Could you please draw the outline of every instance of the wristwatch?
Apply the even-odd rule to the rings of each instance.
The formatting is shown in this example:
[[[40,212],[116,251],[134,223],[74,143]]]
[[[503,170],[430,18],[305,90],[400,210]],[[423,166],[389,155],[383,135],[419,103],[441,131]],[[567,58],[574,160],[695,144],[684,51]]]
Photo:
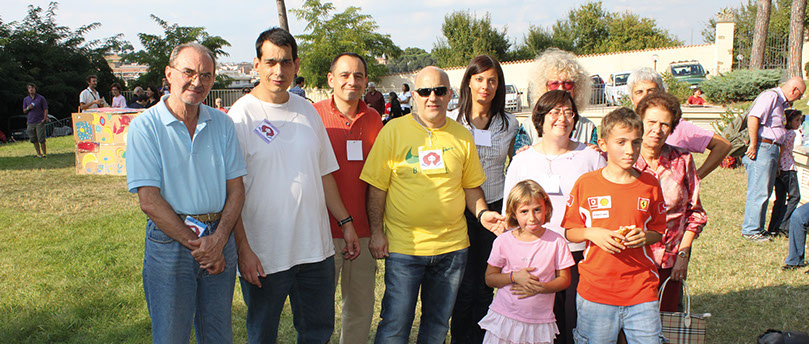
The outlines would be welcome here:
[[[680,251],[676,254],[681,258],[689,258],[689,253],[688,253],[685,251]]]

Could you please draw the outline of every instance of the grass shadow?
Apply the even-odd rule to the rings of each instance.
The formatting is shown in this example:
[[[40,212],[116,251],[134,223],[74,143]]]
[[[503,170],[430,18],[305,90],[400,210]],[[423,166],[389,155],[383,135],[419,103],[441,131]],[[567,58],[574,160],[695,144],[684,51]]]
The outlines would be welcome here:
[[[757,343],[757,337],[769,329],[809,332],[809,324],[806,320],[805,300],[809,299],[809,285],[778,285],[751,289],[746,289],[720,294],[711,293],[692,296],[692,313],[711,313],[712,315],[707,321],[707,343]],[[803,274],[802,271],[784,272],[784,274]],[[809,282],[809,274],[805,277]]]
[[[0,170],[30,170],[53,169],[71,168],[75,167],[75,153],[57,153],[55,154],[48,154],[47,158],[42,159],[37,158],[33,155],[0,157]]]

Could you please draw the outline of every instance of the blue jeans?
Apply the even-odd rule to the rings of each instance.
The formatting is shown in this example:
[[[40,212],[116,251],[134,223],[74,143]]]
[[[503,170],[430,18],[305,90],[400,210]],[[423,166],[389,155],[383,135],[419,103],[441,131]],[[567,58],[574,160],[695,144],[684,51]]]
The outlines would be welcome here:
[[[800,200],[800,189],[797,171],[780,171],[780,175],[776,177],[774,185],[775,197],[773,204],[772,214],[768,228],[769,233],[786,232],[789,230],[789,224],[792,214],[799,204]]]
[[[417,343],[443,343],[448,331],[450,318],[467,259],[468,247],[461,250],[434,256],[415,256],[391,252],[385,263],[385,291],[382,301],[381,320],[378,326],[374,343],[379,344],[408,344],[411,328],[414,318],[417,299],[421,287],[422,312]]]
[[[751,159],[745,155],[741,160],[746,169],[747,177],[747,193],[744,218],[741,232],[745,235],[751,235],[764,232],[767,207],[769,198],[772,193],[779,159],[779,148],[776,144],[763,143],[759,142],[758,146],[756,159]]]
[[[804,263],[805,255],[805,251],[807,226],[809,226],[809,203],[798,207],[792,215],[789,226],[789,234],[788,255],[785,261],[785,264],[792,265],[799,265]]]
[[[653,344],[661,344],[662,332],[662,326],[660,321],[658,301],[647,302],[629,306],[616,306],[591,302],[577,295],[576,301],[578,317],[577,326],[573,331],[573,335],[577,344],[587,344],[616,343],[619,331],[623,329],[628,343]]]
[[[232,343],[231,311],[237,262],[237,252],[232,234],[222,250],[227,264],[224,272],[216,275],[209,275],[191,255],[190,250],[161,231],[152,221],[147,220],[143,272],[143,283],[146,301],[152,324],[153,343],[188,343],[193,322],[197,343]],[[210,234],[216,230],[218,222],[209,222]]]
[[[247,308],[246,324],[249,343],[276,343],[280,318],[287,296],[289,296],[291,309],[293,314],[293,324],[297,332],[297,343],[315,343],[320,344],[328,342],[334,330],[334,300],[335,286],[334,257],[330,256],[323,261],[296,265],[287,270],[259,277],[262,288],[253,285],[240,278],[243,295]]]

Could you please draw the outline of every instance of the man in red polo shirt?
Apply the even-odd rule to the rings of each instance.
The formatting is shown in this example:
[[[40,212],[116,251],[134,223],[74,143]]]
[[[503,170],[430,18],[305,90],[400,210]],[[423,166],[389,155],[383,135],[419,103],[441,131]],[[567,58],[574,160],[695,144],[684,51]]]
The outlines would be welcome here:
[[[367,343],[373,314],[376,261],[368,250],[370,232],[366,210],[366,192],[367,184],[359,179],[366,158],[382,126],[381,118],[376,110],[368,106],[361,99],[366,87],[367,77],[367,66],[363,57],[354,53],[340,53],[333,61],[327,77],[329,85],[333,90],[333,96],[314,105],[322,120],[327,132],[340,168],[333,174],[344,205],[353,219],[353,224],[360,241],[361,253],[356,259],[350,260],[335,256],[335,278],[341,279],[340,285],[343,301],[340,343]],[[330,216],[331,227],[336,252],[342,252],[345,245],[337,219]]]

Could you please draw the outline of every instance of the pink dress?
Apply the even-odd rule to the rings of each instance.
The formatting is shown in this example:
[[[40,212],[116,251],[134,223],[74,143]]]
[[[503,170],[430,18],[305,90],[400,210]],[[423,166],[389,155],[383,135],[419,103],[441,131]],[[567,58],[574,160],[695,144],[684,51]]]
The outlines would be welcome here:
[[[539,294],[524,299],[520,299],[511,293],[511,285],[498,289],[488,314],[478,323],[487,333],[483,343],[551,343],[558,332],[553,311],[555,293]],[[488,264],[500,268],[502,273],[515,272],[527,267],[536,267],[531,273],[539,278],[539,282],[548,282],[556,278],[556,271],[573,266],[574,262],[566,241],[561,235],[546,229],[539,239],[529,242],[521,241],[514,237],[514,232],[507,232],[501,235],[494,241]]]

